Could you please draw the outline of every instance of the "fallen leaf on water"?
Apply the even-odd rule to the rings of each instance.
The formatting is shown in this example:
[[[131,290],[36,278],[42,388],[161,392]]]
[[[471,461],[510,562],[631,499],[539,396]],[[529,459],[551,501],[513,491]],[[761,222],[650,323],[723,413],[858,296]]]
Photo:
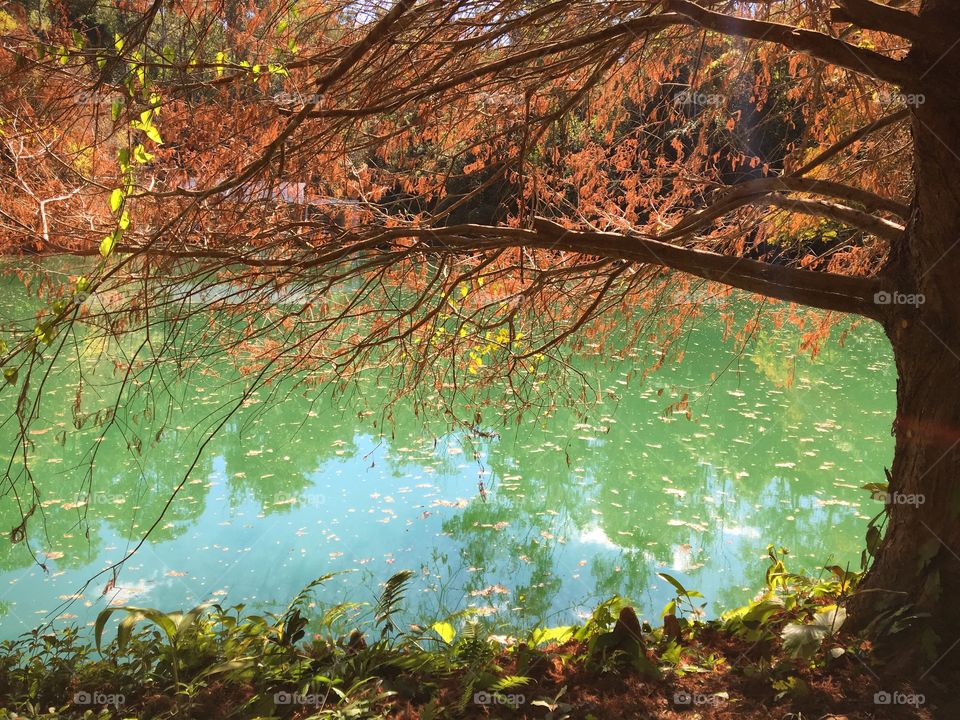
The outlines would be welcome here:
[[[501,584],[495,584],[481,590],[470,591],[470,596],[477,597],[488,597],[494,594],[509,595],[509,590]]]

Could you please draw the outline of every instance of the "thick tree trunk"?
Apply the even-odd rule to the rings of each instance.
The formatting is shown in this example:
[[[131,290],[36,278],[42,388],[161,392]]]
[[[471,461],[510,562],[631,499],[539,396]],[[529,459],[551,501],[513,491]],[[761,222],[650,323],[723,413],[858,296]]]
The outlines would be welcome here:
[[[921,618],[906,625],[910,630],[886,636],[902,661],[908,659],[917,678],[960,666],[960,614],[954,609],[960,597],[960,101],[960,47],[946,53],[914,48],[910,61],[927,70],[919,88],[904,88],[904,92],[922,94],[924,101],[913,110],[916,190],[909,227],[902,241],[895,243],[884,284],[885,326],[893,347],[898,374],[895,454],[889,486],[887,528],[873,565],[861,586],[863,592],[851,602],[851,624],[862,629],[875,620],[874,629],[890,627],[882,620],[907,607]],[[928,19],[952,22],[957,11],[952,1],[928,0],[923,11]]]

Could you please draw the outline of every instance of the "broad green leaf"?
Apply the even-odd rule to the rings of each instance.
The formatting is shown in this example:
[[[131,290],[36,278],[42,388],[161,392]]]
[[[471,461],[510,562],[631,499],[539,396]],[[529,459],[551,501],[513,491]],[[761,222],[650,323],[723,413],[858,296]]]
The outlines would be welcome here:
[[[112,614],[116,611],[123,609],[119,607],[112,607],[104,610],[99,613],[96,620],[94,629],[95,631],[95,641],[98,651],[101,651],[102,634],[106,624]]]
[[[209,604],[203,604],[192,609],[183,615],[177,624],[176,635],[178,639],[183,637],[190,629],[201,615],[209,608]]]
[[[117,239],[116,237],[116,233],[111,233],[103,238],[100,243],[99,248],[100,255],[105,258],[111,255],[115,247]]]
[[[535,646],[546,643],[554,642],[558,644],[562,644],[573,637],[575,630],[574,626],[559,626],[550,628],[536,629],[531,633],[531,643]]]
[[[456,634],[454,626],[447,622],[436,622],[431,627],[440,637],[446,644],[451,644]]]
[[[122,652],[128,643],[131,636],[133,627],[139,620],[144,619],[144,615],[138,612],[130,612],[119,624],[118,629],[117,642],[118,650]]]
[[[810,659],[817,651],[825,638],[837,631],[843,623],[846,617],[846,611],[842,608],[835,606],[829,606],[817,612],[809,623],[792,623],[785,626],[781,634],[784,650],[792,656],[797,658]]]
[[[153,159],[154,155],[148,152],[142,144],[137,144],[134,149],[134,160],[139,164],[145,164],[149,162]]]
[[[115,213],[119,211],[123,203],[124,197],[123,189],[117,188],[111,192],[110,203],[111,211]]]

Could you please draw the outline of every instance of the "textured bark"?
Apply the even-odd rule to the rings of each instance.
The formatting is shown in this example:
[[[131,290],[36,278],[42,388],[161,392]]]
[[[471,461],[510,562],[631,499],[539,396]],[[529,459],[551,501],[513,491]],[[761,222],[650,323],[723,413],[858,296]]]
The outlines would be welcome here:
[[[893,347],[898,374],[895,450],[889,490],[894,502],[888,504],[888,526],[873,565],[851,606],[853,627],[863,627],[907,605],[924,617],[910,625],[910,631],[891,636],[899,639],[898,660],[919,676],[960,666],[960,616],[951,605],[960,595],[960,334],[960,131],[960,48],[946,54],[915,47],[909,62],[927,70],[918,88],[907,91],[923,93],[927,101],[914,110],[916,192],[907,233],[895,246],[883,285],[889,293],[922,294],[923,304],[887,304],[884,323]],[[922,14],[926,22],[953,21],[956,11],[953,1],[927,1]],[[917,505],[908,502],[911,497],[923,500]]]

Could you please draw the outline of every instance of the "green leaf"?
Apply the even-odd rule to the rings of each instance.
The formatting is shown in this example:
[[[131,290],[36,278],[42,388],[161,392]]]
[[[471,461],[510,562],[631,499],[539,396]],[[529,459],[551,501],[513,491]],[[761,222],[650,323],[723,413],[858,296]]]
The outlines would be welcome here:
[[[809,624],[792,623],[785,626],[781,635],[784,650],[792,656],[797,658],[810,659],[817,651],[825,638],[837,631],[846,619],[846,610],[837,606],[829,606],[816,613]]]
[[[125,230],[129,228],[130,222],[129,215],[128,211],[124,210],[118,220],[118,226],[121,230]]]
[[[111,211],[115,213],[121,208],[124,198],[123,189],[117,188],[111,192],[110,203]]]
[[[532,681],[530,677],[515,675],[508,675],[500,679],[489,688],[494,692],[504,692],[527,685]]]
[[[228,673],[247,670],[257,665],[257,658],[252,656],[250,657],[244,657],[222,662],[208,667],[197,675],[198,679],[221,673]]]
[[[447,622],[436,622],[431,627],[440,637],[446,644],[451,644],[456,635],[456,631],[453,625]]]
[[[134,625],[140,620],[145,619],[144,615],[138,612],[130,612],[119,624],[118,629],[117,642],[118,650],[122,652],[128,643],[131,636]]]
[[[181,617],[180,621],[177,623],[176,636],[178,639],[183,637],[195,623],[200,616],[209,609],[209,604],[205,603],[192,609]]]
[[[152,153],[147,152],[145,148],[142,144],[137,144],[134,149],[134,160],[139,164],[145,164],[151,161],[154,156]]]
[[[3,375],[7,383],[11,385],[15,385],[17,381],[18,377],[18,368],[13,367],[11,368],[5,368],[3,371]]]
[[[162,138],[157,128],[153,125],[147,122],[135,121],[131,123],[131,127],[144,132],[149,139],[159,145],[163,143]]]
[[[100,612],[95,622],[95,641],[98,651],[101,651],[102,634],[106,624],[112,614],[116,611],[122,609],[118,607],[111,607]]]
[[[123,107],[123,101],[121,98],[117,98],[112,102],[111,107],[111,116],[113,121],[117,122],[121,116]]]
[[[661,573],[657,573],[660,577],[668,582],[677,590],[679,594],[684,595],[689,595],[688,591],[685,588],[681,583],[670,575],[669,574],[660,572]]]
[[[535,629],[531,635],[531,643],[535,646],[546,643],[554,642],[558,644],[562,644],[573,637],[575,630],[574,626],[559,626],[551,628]]]
[[[866,538],[866,548],[868,553],[873,557],[875,557],[881,541],[881,534],[879,529],[876,526],[872,525],[868,527]]]
[[[53,327],[50,322],[42,322],[44,323],[39,323],[35,326],[34,333],[37,338],[48,345],[52,342],[55,336],[53,329]]]
[[[105,258],[109,257],[112,253],[116,245],[117,239],[117,233],[113,232],[102,239],[99,246],[100,255]]]

